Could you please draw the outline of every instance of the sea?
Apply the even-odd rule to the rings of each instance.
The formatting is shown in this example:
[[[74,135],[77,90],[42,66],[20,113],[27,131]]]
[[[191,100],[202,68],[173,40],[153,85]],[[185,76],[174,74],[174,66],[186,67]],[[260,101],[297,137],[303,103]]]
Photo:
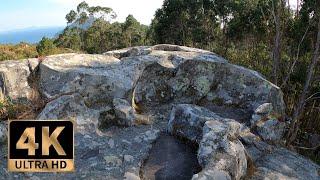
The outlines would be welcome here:
[[[22,42],[33,44],[38,43],[43,37],[52,38],[57,37],[59,33],[63,32],[64,27],[30,27],[32,28],[27,28],[15,30],[5,31],[0,31],[0,44],[18,44]]]

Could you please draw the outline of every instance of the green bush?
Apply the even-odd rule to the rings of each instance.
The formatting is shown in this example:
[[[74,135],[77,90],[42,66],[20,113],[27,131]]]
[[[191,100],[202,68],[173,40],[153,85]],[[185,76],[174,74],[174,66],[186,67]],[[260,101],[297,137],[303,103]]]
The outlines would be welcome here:
[[[54,43],[54,41],[48,38],[44,37],[43,37],[41,41],[40,41],[36,47],[37,51],[40,56],[46,56],[52,54],[53,54],[58,50],[56,50],[57,48]]]

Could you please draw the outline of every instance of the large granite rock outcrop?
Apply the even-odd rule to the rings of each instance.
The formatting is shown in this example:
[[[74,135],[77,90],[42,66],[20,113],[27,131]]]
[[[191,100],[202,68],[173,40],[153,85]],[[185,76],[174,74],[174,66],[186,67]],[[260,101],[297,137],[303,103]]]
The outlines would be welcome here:
[[[224,107],[225,111],[233,111],[234,109],[243,110],[238,116],[239,120],[244,120],[248,114],[252,114],[254,110],[264,103],[272,103],[274,114],[280,117],[284,115],[284,104],[281,90],[276,86],[266,80],[256,72],[238,66],[223,62],[211,60],[211,61],[204,60],[200,61],[188,60],[179,65],[175,68],[168,68],[156,63],[148,66],[143,73],[134,90],[134,101],[145,111],[152,109],[162,104],[168,103],[187,103],[200,105],[212,110],[218,109],[218,107]]]
[[[205,108],[202,108],[198,106],[187,104],[182,104],[176,106],[172,111],[168,125],[168,131],[177,136],[182,137],[199,144],[198,157],[199,162],[203,169],[200,173],[194,175],[193,179],[200,179],[206,177],[206,175],[212,171],[216,174],[220,174],[214,178],[221,176],[225,177],[221,179],[241,179],[246,175],[247,165],[247,161],[244,147],[238,138],[242,125],[238,122],[234,120],[221,117],[210,111]]]
[[[193,48],[163,44],[163,45],[135,47],[107,52],[102,55],[76,54],[65,54],[46,57],[40,64],[36,59],[0,62],[0,85],[3,95],[15,99],[32,99],[32,91],[37,91],[47,104],[36,119],[68,119],[76,122],[75,144],[76,172],[67,174],[24,174],[6,173],[5,163],[0,163],[0,179],[140,179],[148,169],[143,169],[150,152],[158,138],[164,133],[169,132],[174,138],[178,138],[197,146],[197,159],[202,170],[193,175],[193,179],[319,179],[319,166],[290,151],[279,147],[286,125],[284,120],[285,106],[280,88],[269,82],[257,72],[231,64],[223,58],[211,52]],[[5,152],[6,148],[1,142],[5,141],[6,124],[0,122],[0,150]],[[1,162],[6,162],[6,153],[1,153]],[[163,176],[171,172],[162,171]],[[183,153],[177,152],[179,156],[183,157]]]
[[[319,179],[320,175],[319,170],[320,166],[316,164],[296,153],[281,147],[268,144],[260,138],[246,129],[240,134],[240,138],[246,150],[247,156],[250,161],[250,168],[247,175],[248,179],[258,180],[263,179],[310,179],[315,180]]]
[[[199,106],[195,106],[188,104],[180,104],[173,108],[171,112],[170,117],[168,124],[168,131],[176,136],[186,138],[191,141],[198,143],[201,141],[202,137],[202,127],[204,126],[205,122],[212,120],[219,120],[223,119],[214,113],[206,109]]]
[[[204,56],[204,54],[191,49],[190,52],[181,52],[177,51],[175,52],[155,50],[152,53],[138,56],[129,56],[121,59],[121,60],[109,55],[113,55],[115,53],[106,53],[107,55],[66,54],[64,55],[49,56],[41,63],[39,68],[40,72],[40,92],[46,97],[50,99],[59,96],[72,93],[80,93],[90,105],[95,106],[102,102],[111,103],[108,99],[119,98],[123,98],[129,95],[143,71],[145,67],[151,63],[156,62],[166,67],[173,67],[185,60],[191,58],[197,58],[197,56]],[[120,50],[120,52],[127,53],[132,50],[132,48],[128,50]],[[208,56],[212,56],[219,58],[217,55],[207,52]],[[144,48],[140,48],[140,51],[144,51]]]
[[[77,125],[77,131],[85,132],[90,130],[94,132],[98,124],[99,117],[101,112],[97,110],[88,108],[85,104],[83,97],[78,94],[72,94],[70,95],[64,95],[60,97],[55,100],[48,103],[42,112],[38,115],[37,119],[45,120],[56,119],[66,119],[74,121]]]
[[[198,160],[203,169],[199,173],[194,175],[192,179],[222,179],[226,180],[231,179],[251,179],[255,180],[266,179],[319,179],[319,171],[320,166],[315,164],[299,155],[284,148],[267,143],[262,137],[251,132],[249,127],[234,120],[226,118],[220,117],[207,109],[198,106],[187,104],[181,104],[173,108],[168,125],[168,131],[172,134],[179,137],[185,138],[199,145],[198,154]],[[271,127],[270,131],[274,130]]]
[[[35,93],[30,82],[29,78],[35,67],[38,63],[38,59],[26,59],[24,60],[17,60],[1,61],[0,64],[0,94],[1,98],[7,97],[13,100],[17,100],[23,102],[25,102],[35,97]]]

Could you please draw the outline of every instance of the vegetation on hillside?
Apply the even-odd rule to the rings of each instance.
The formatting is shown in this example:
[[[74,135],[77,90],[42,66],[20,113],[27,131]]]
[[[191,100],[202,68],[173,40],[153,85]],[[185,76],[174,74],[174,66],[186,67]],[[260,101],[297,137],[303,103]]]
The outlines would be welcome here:
[[[19,43],[21,44],[13,45],[0,45],[0,60],[10,60],[23,59],[37,56],[36,46],[25,43]]]
[[[57,54],[74,52],[74,50],[65,48],[59,48],[54,45],[52,39],[49,39],[44,37],[37,45],[25,43],[22,42],[16,45],[6,44],[8,45],[1,45],[0,43],[0,61],[7,60],[16,60],[30,58],[34,58],[44,56]]]
[[[143,45],[147,44],[146,34],[149,26],[142,25],[131,15],[129,15],[124,23],[115,22],[111,24],[110,20],[114,19],[116,15],[111,8],[96,6],[90,7],[87,3],[83,2],[78,5],[78,6],[76,11],[72,10],[66,15],[66,19],[68,23],[68,25],[55,41],[55,43],[58,47],[69,48],[74,50],[83,51],[90,53],[102,53],[110,50],[134,46]],[[94,20],[90,26],[91,27],[87,27],[90,20]]]

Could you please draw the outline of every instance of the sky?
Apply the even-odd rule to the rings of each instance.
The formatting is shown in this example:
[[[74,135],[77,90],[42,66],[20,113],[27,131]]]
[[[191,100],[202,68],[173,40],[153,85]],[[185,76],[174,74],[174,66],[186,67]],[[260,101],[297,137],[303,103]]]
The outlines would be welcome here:
[[[35,27],[66,26],[65,15],[72,9],[76,9],[77,4],[84,0],[0,0],[0,31],[7,31],[26,28]],[[148,25],[150,24],[156,10],[161,7],[163,0],[85,0],[90,6],[94,6],[98,5],[103,6],[110,7],[116,12],[118,16],[116,20],[122,22],[123,22],[128,15],[131,14],[138,20],[143,24]],[[296,0],[290,0],[291,5],[294,9],[296,5]]]
[[[0,31],[7,31],[26,28],[35,27],[65,26],[66,26],[65,16],[71,9],[75,10],[77,5],[84,0],[0,0]],[[138,20],[143,24],[148,25],[150,24],[156,10],[162,6],[163,0],[85,0],[91,6],[95,6],[99,5],[101,6],[110,7],[116,12],[118,16],[116,20],[122,22],[123,22],[128,15],[131,14]]]

